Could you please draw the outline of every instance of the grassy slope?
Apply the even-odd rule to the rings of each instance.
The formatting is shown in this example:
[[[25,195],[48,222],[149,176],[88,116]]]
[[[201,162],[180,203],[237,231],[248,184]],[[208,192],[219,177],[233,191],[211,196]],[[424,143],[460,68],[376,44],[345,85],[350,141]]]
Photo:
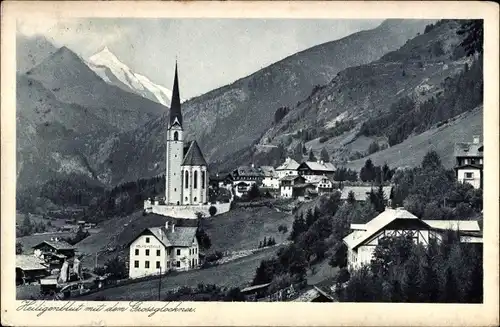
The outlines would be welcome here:
[[[482,135],[483,129],[483,108],[481,107],[469,112],[461,115],[454,120],[440,127],[436,127],[425,132],[411,137],[399,144],[361,159],[350,162],[346,166],[352,169],[359,170],[364,164],[369,157],[377,165],[383,165],[385,161],[391,167],[412,167],[420,164],[425,154],[431,149],[435,150],[439,154],[444,165],[448,168],[452,168],[454,164],[453,149],[455,142],[470,142],[475,134]]]
[[[211,251],[233,251],[257,248],[260,240],[264,238],[274,237],[277,243],[284,241],[288,236],[278,232],[278,225],[284,224],[290,232],[293,219],[291,215],[265,207],[249,208],[239,208],[212,218],[204,219],[204,226],[212,241]],[[164,225],[165,221],[172,219],[154,214],[143,216],[141,211],[125,217],[113,218],[99,226],[100,232],[90,236],[77,244],[78,251],[92,255],[108,247],[123,247],[145,228]],[[100,262],[111,256],[104,255],[98,258]],[[189,224],[197,223],[191,220],[183,222]],[[179,227],[181,222],[177,221]]]
[[[164,291],[182,286],[196,287],[199,283],[223,285],[227,287],[239,287],[246,286],[252,279],[258,266],[262,260],[274,256],[279,247],[274,247],[262,251],[250,256],[246,257],[218,266],[205,269],[188,271],[173,275],[163,278],[161,287]],[[108,300],[132,300],[136,301],[143,300],[157,300],[158,284],[160,280],[156,279],[104,290],[78,299],[79,300],[94,300],[100,297],[104,297]]]

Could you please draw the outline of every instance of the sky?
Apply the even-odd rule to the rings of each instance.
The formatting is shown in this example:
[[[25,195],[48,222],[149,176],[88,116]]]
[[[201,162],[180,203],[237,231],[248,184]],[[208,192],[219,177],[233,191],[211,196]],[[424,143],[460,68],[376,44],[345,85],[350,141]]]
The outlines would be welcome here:
[[[145,75],[154,82],[171,89],[176,57],[179,65],[179,78],[181,98],[188,99],[233,82],[292,54],[316,45],[341,38],[361,30],[371,29],[379,25],[383,20],[300,19],[195,19],[136,18],[45,19],[18,21],[18,32],[27,36],[42,35],[57,46],[66,46],[85,59],[107,46],[118,58],[135,72]]]

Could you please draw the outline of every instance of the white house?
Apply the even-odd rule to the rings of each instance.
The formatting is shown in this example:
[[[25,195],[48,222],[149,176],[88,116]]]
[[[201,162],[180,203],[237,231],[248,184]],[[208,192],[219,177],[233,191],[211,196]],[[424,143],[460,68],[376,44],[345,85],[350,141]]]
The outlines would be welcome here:
[[[288,157],[283,164],[282,164],[275,169],[278,179],[280,179],[286,176],[291,175],[298,175],[297,167],[298,168],[299,167],[299,163],[298,163],[293,159]]]
[[[314,175],[315,176],[325,176],[333,178],[335,171],[335,167],[332,163],[323,161],[315,162],[311,161],[307,161],[300,164],[298,168],[297,167],[298,174],[302,176],[309,182],[315,179]]]
[[[177,227],[173,224],[166,222],[165,226],[148,228],[139,234],[134,240],[129,243],[129,278],[136,278],[148,275],[153,275],[172,270],[188,270],[198,267],[199,263],[199,249],[196,237],[196,227]]]
[[[458,182],[471,184],[476,189],[483,187],[483,145],[479,136],[473,136],[473,143],[467,142],[455,143],[454,154],[456,161],[455,169]]]
[[[290,175],[284,177],[280,179],[280,196],[283,198],[289,198],[306,197],[308,190],[314,190],[315,186],[306,182],[306,181],[303,177],[295,175]]]
[[[270,166],[261,166],[260,169],[264,177],[262,181],[262,187],[276,190],[279,189],[280,185],[280,181],[274,167]]]
[[[478,222],[472,220],[462,221],[422,220],[406,210],[401,208],[396,209],[387,209],[369,222],[365,224],[351,224],[351,230],[353,231],[342,240],[347,247],[347,259],[349,269],[357,269],[364,265],[370,264],[373,253],[380,240],[386,237],[409,236],[416,242],[426,245],[432,238],[440,240],[444,231],[448,229],[459,230],[461,234],[461,242],[472,243],[482,243],[481,231]]]
[[[310,175],[306,176],[304,176],[308,183],[309,183],[315,186],[316,191],[319,195],[333,192],[334,185],[332,179],[326,176]]]

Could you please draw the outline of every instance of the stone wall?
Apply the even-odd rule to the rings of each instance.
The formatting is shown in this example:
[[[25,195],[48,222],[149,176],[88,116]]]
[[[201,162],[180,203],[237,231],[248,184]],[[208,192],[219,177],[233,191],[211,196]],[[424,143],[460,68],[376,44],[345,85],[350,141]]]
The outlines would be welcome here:
[[[175,218],[192,219],[196,219],[196,213],[199,212],[203,213],[205,217],[210,217],[209,208],[212,206],[216,207],[217,210],[216,215],[228,212],[230,209],[231,203],[221,203],[201,205],[163,205],[156,201],[154,203],[148,200],[144,201],[144,210],[148,213],[153,213],[157,214],[171,217]]]

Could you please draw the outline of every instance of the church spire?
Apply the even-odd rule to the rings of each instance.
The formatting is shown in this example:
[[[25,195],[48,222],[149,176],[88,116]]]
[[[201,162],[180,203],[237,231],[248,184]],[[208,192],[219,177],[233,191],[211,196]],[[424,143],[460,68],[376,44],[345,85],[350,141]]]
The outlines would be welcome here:
[[[181,107],[179,91],[178,78],[177,61],[176,59],[175,72],[174,81],[172,93],[172,97],[170,109],[170,126],[171,126],[177,121],[180,125],[182,128],[182,118]]]

